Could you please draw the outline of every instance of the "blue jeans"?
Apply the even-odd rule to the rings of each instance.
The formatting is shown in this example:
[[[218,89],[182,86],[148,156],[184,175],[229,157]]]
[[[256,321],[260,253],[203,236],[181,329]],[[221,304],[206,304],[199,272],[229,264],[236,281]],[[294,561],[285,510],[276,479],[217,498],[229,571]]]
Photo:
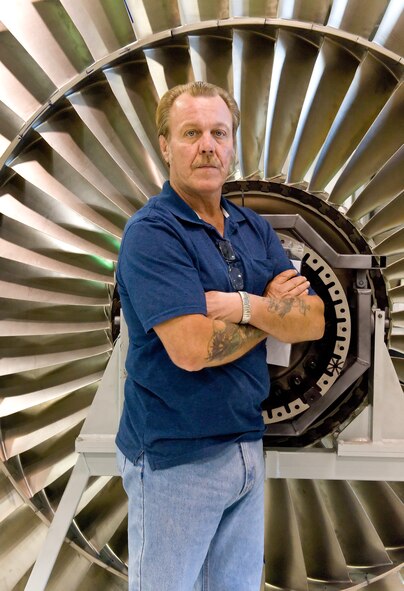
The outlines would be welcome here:
[[[153,472],[143,454],[134,466],[118,449],[117,454],[118,464],[129,500],[128,512],[129,564],[129,591],[259,591],[263,565],[264,507],[264,462],[262,440],[253,442],[231,443],[219,456]]]

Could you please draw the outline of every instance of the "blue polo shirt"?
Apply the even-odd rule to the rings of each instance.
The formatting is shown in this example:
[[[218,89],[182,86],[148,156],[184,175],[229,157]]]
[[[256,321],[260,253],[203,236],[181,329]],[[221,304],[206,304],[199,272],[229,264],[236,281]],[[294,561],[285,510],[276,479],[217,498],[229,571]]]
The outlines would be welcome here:
[[[228,292],[235,291],[230,280],[228,266],[217,246],[217,240],[222,238],[214,227],[200,219],[166,182],[161,193],[152,199],[128,221],[123,236],[117,269],[117,280],[121,303],[129,332],[129,348],[126,364],[125,402],[116,441],[121,451],[133,462],[144,452],[152,469],[161,469],[213,455],[230,442],[260,439],[265,431],[260,405],[269,393],[269,378],[264,341],[235,362],[194,372],[183,371],[171,361],[153,327],[172,318],[189,314],[206,314],[205,292],[212,290]],[[276,275],[292,266],[271,226],[255,212],[222,199],[222,207],[226,211],[224,237],[231,242],[244,274],[244,291],[261,296],[268,282]]]

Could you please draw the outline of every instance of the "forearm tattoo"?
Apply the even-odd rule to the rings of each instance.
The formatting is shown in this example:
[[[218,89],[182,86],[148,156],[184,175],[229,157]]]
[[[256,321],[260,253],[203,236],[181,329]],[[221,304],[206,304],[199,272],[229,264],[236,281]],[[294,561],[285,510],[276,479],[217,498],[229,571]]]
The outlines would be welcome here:
[[[237,352],[249,341],[257,340],[263,333],[261,330],[249,325],[237,325],[227,322],[223,328],[215,328],[211,339],[208,346],[208,353],[207,360],[210,361],[222,360]]]
[[[305,316],[310,309],[310,305],[300,298],[294,297],[280,299],[269,297],[267,297],[267,308],[269,312],[273,312],[279,315],[283,319],[293,308],[297,308],[300,313]]]

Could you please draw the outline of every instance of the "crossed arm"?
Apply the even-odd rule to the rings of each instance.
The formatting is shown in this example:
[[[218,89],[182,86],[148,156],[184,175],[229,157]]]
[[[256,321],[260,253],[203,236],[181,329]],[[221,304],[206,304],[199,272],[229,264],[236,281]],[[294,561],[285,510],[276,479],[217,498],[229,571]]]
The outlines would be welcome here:
[[[263,296],[250,295],[252,313],[249,325],[238,325],[242,316],[242,308],[241,299],[238,293],[210,292],[206,293],[207,309],[207,316],[199,314],[186,315],[168,320],[154,327],[156,332],[172,361],[179,367],[188,371],[194,371],[227,363],[237,359],[249,351],[269,335],[290,343],[322,338],[324,330],[324,308],[322,300],[317,296],[308,295],[309,284],[304,276],[298,276],[295,270],[287,270],[278,275],[267,285]]]

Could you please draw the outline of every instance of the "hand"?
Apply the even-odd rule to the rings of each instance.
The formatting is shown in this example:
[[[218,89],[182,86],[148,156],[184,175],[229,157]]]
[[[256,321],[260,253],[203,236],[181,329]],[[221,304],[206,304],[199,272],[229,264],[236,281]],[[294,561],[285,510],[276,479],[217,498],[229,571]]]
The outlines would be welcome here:
[[[295,269],[288,269],[275,276],[267,285],[264,291],[263,297],[272,297],[278,299],[297,297],[304,295],[307,295],[310,284],[304,276],[299,275]]]
[[[207,314],[208,318],[221,320],[231,322],[236,324],[239,323],[242,317],[242,304],[240,295],[236,292],[227,293],[227,292],[211,291],[205,293],[207,309]]]

